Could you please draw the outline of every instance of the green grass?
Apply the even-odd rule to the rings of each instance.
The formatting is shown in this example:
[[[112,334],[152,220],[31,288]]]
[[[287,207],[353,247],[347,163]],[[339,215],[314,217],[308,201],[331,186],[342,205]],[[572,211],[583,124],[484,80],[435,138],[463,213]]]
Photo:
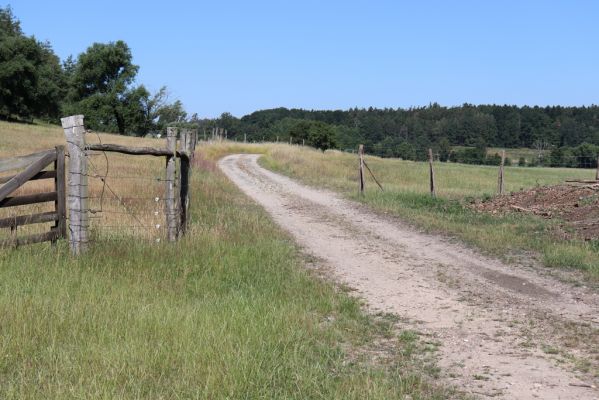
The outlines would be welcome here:
[[[368,175],[365,196],[358,196],[357,167],[358,163],[355,155],[333,151],[324,153],[315,150],[279,146],[270,148],[266,156],[259,161],[266,167],[303,181],[311,185],[332,189],[381,211],[396,215],[429,231],[455,236],[485,252],[512,260],[528,263],[531,255],[545,266],[581,270],[595,283],[599,283],[599,247],[596,242],[586,242],[578,240],[564,241],[555,235],[553,227],[560,221],[519,214],[497,215],[475,212],[465,206],[469,200],[490,198],[495,195],[497,183],[497,167],[467,165],[448,163],[435,163],[435,170],[438,196],[435,200],[430,197],[428,185],[428,164],[394,159],[383,159],[376,157],[366,157],[367,162],[386,191],[381,192]],[[569,178],[594,179],[594,171],[581,169],[505,167],[506,191],[516,191],[544,185],[558,184]]]
[[[175,244],[153,244],[127,237],[93,244],[88,253],[76,259],[70,256],[65,243],[27,246],[14,250],[2,250],[0,261],[0,399],[80,398],[115,399],[228,398],[251,399],[339,399],[438,398],[447,398],[451,393],[428,384],[422,373],[414,333],[407,333],[389,342],[386,362],[372,362],[367,350],[382,338],[396,337],[387,320],[365,315],[357,301],[307,272],[294,245],[268,218],[262,210],[246,198],[216,170],[210,160],[202,160],[203,170],[195,170],[192,183],[192,225],[186,238]],[[223,153],[217,149],[208,149],[209,159]]]
[[[528,164],[532,162],[538,162],[539,151],[535,149],[525,148],[487,148],[487,154],[492,155],[497,154],[501,154],[504,149],[506,152],[506,157],[510,159],[513,165],[517,165],[521,156],[525,159]],[[547,157],[551,154],[549,150],[544,150],[540,153],[545,157]]]
[[[487,154],[491,156],[497,154],[501,155],[501,152],[505,150],[507,158],[511,160],[512,165],[517,165],[521,156],[525,159],[528,165],[532,162],[538,162],[539,151],[535,149],[527,148],[495,148],[491,147],[487,149]],[[462,150],[468,148],[472,148],[474,147],[462,146],[454,146],[453,149],[456,150]],[[541,153],[544,157],[548,157],[550,154],[550,150],[542,150]]]

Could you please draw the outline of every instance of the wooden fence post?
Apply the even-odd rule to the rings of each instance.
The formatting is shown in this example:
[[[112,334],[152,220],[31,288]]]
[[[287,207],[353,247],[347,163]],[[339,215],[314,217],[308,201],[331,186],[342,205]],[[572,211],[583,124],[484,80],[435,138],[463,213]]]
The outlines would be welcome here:
[[[247,141],[247,136],[245,132],[244,134],[244,143],[248,142]]]
[[[166,182],[165,199],[167,230],[168,240],[172,242],[177,240],[178,224],[178,220],[179,216],[176,210],[175,185],[176,171],[176,155],[177,133],[177,129],[172,127],[168,127],[167,130],[166,145],[168,150],[172,151],[173,155],[166,158]]]
[[[597,162],[596,175],[595,180],[598,181],[599,181],[599,154],[597,157]]]
[[[505,150],[502,150],[501,159],[498,176],[498,193],[501,195],[505,194],[504,193],[504,172],[505,154]]]
[[[433,164],[433,156],[432,149],[429,148],[428,153],[429,159],[429,163],[430,189],[430,193],[432,197],[436,197],[435,178]]]
[[[69,229],[70,233],[69,244],[72,253],[76,255],[80,254],[86,250],[88,243],[88,229],[89,225],[88,204],[88,184],[87,157],[85,153],[85,140],[84,115],[76,115],[67,117],[60,119],[65,133],[69,154],[68,191],[67,198],[69,209]]]
[[[189,223],[189,208],[190,200],[189,189],[191,173],[191,162],[193,159],[193,154],[195,149],[195,145],[192,139],[193,131],[185,129],[181,133],[182,150],[189,155],[189,160],[182,156],[180,159],[180,227],[179,235],[185,235]]]
[[[65,173],[65,151],[64,146],[56,146],[56,160],[54,164],[56,175],[54,179],[55,187],[57,194],[57,198],[55,202],[55,209],[59,219],[55,222],[54,228],[58,233],[58,239],[67,239],[66,214],[66,196]]]
[[[364,147],[361,143],[359,146],[358,152],[359,156],[359,183],[360,193],[363,194],[365,189],[364,170]]]

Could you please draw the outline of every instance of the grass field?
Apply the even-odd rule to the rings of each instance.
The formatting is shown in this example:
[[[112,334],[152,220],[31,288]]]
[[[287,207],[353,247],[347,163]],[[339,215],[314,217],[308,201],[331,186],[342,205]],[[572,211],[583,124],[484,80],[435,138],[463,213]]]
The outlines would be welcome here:
[[[495,195],[497,188],[497,167],[464,165],[448,163],[435,163],[438,198],[432,199],[428,192],[428,163],[366,157],[368,164],[386,190],[382,193],[368,175],[366,195],[360,197],[357,192],[357,159],[355,155],[334,151],[322,152],[306,148],[282,146],[272,146],[266,158],[261,161],[264,166],[301,180],[309,184],[342,192],[349,197],[365,203],[380,211],[391,213],[430,231],[455,236],[489,253],[519,262],[530,263],[531,257],[550,267],[570,268],[584,271],[591,280],[599,283],[599,247],[598,242],[564,241],[554,236],[552,226],[558,222],[520,214],[496,215],[477,213],[464,206],[467,199],[481,199]],[[507,167],[505,171],[506,191],[515,191],[543,185],[562,183],[567,178],[594,179],[594,171],[582,169]]]
[[[499,154],[504,150],[506,151],[506,157],[510,159],[513,165],[517,165],[521,156],[525,159],[528,164],[539,161],[539,151],[534,149],[526,148],[509,148],[505,149],[501,148],[488,148],[486,152],[490,155]],[[541,153],[543,157],[547,157],[551,154],[549,150],[542,150]]]
[[[0,399],[79,398],[146,399],[195,398],[241,398],[245,399],[298,398],[377,399],[400,398],[448,398],[452,393],[427,383],[426,373],[434,374],[434,368],[422,364],[419,336],[409,330],[398,335],[390,326],[398,322],[388,317],[365,316],[358,301],[307,271],[295,246],[263,213],[216,170],[214,159],[228,151],[266,151],[265,147],[251,146],[205,147],[192,177],[192,224],[188,237],[175,244],[157,243],[126,235],[113,241],[101,236],[81,258],[71,258],[63,241],[55,247],[45,244],[0,250]],[[61,128],[0,123],[0,156],[24,153],[64,143]],[[113,163],[116,171],[128,175],[153,169],[142,158]],[[102,135],[102,141],[132,144],[152,144],[144,140]],[[119,193],[138,193],[140,183],[113,183]],[[104,229],[118,221],[99,222],[98,229]]]
[[[523,157],[526,161],[527,165],[534,161],[538,163],[539,151],[535,149],[527,148],[495,148],[491,147],[487,149],[487,154],[491,156],[497,154],[501,155],[501,151],[505,150],[506,156],[511,162],[514,166],[518,164],[520,158]],[[541,153],[544,157],[548,157],[550,154],[550,150],[542,150]],[[469,148],[465,146],[454,146],[453,149],[457,150],[462,149]]]

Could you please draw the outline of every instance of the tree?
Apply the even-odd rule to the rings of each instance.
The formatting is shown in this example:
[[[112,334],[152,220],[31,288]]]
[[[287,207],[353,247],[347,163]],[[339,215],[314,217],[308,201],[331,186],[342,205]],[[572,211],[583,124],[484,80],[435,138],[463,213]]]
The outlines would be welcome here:
[[[19,21],[13,16],[11,8],[0,8],[0,118],[13,118],[30,119],[35,116],[48,118],[57,116],[63,93],[62,92],[64,77],[59,61],[48,43],[40,43],[33,37],[27,37],[22,33]]]
[[[24,36],[20,26],[20,21],[16,18],[12,12],[12,10],[9,6],[5,8],[0,8],[0,36]]]
[[[544,139],[538,139],[540,140],[536,140],[533,144],[533,148],[536,150],[538,163],[542,165],[545,155],[545,153],[550,149],[550,145],[548,141]]]
[[[449,141],[446,137],[442,137],[439,141],[438,145],[439,157],[440,161],[448,161],[450,157],[451,151],[451,146]]]
[[[139,68],[132,63],[132,54],[127,44],[123,40],[106,44],[95,43],[79,56],[70,78],[69,99],[71,103],[68,108],[70,113],[80,113],[85,115],[89,126],[95,129],[123,134],[131,131],[131,121],[126,119],[130,112],[131,98],[142,94],[142,90],[131,87]]]
[[[308,144],[324,151],[325,150],[333,148],[336,148],[336,133],[335,129],[330,125],[319,121],[315,121],[310,127],[308,133]]]

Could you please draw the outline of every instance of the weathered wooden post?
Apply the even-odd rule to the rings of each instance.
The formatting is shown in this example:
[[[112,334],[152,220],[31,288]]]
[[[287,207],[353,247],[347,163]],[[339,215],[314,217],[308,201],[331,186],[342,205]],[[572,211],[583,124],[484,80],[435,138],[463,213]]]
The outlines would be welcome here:
[[[54,228],[58,233],[58,238],[67,239],[66,212],[66,195],[65,172],[65,151],[64,146],[56,146],[56,160],[54,164],[56,175],[54,179],[55,189],[57,193],[57,198],[55,202],[55,209],[59,219],[55,222]]]
[[[244,143],[247,143],[247,136],[245,132],[244,135]]]
[[[190,200],[189,189],[191,173],[191,161],[192,161],[195,148],[195,144],[192,139],[194,132],[186,129],[181,132],[181,137],[182,149],[190,158],[182,157],[180,159],[180,210],[179,208],[180,216],[180,226],[179,235],[185,235],[189,222],[189,208]]]
[[[595,180],[598,181],[599,181],[599,155],[597,156],[597,160],[596,175]]]
[[[436,197],[435,178],[433,164],[433,156],[432,149],[429,148],[428,153],[429,159],[429,163],[430,191],[432,197]]]
[[[505,194],[504,193],[504,172],[505,154],[505,150],[502,150],[501,159],[498,175],[498,193],[501,195]]]
[[[166,143],[168,151],[172,151],[173,155],[166,158],[166,183],[165,202],[167,225],[167,232],[168,240],[172,242],[176,241],[178,232],[178,222],[179,216],[176,209],[175,187],[176,169],[176,155],[177,129],[172,127],[168,127],[167,132]]]
[[[69,208],[69,230],[70,232],[69,243],[71,251],[74,255],[78,255],[86,250],[88,243],[88,229],[89,225],[88,204],[88,181],[87,156],[85,152],[85,140],[84,115],[76,115],[67,117],[61,119],[62,126],[65,134],[70,159],[69,163],[67,200]]]
[[[364,147],[361,143],[359,146],[358,152],[359,156],[359,183],[360,193],[363,194],[364,192],[365,187],[364,174]]]

